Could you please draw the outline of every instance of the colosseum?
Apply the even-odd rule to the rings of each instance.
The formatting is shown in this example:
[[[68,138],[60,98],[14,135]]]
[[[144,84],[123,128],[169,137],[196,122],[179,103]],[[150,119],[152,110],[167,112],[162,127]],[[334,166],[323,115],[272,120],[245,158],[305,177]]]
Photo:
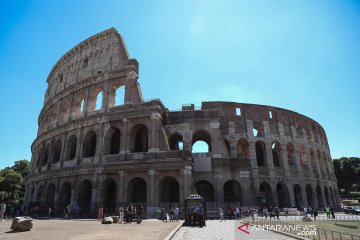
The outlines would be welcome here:
[[[138,80],[139,68],[138,60],[130,58],[123,39],[116,29],[112,28],[86,39],[60,58],[52,69],[48,77],[44,104],[38,119],[38,134],[31,147],[32,152],[31,167],[27,183],[24,203],[28,206],[54,206],[60,214],[66,205],[79,206],[84,215],[94,215],[100,203],[107,209],[115,209],[130,202],[143,204],[146,217],[155,217],[160,207],[181,206],[183,201],[189,194],[198,193],[206,199],[208,211],[214,211],[219,207],[226,208],[233,205],[255,207],[262,205],[276,205],[280,207],[297,207],[310,206],[321,208],[328,206],[340,207],[339,196],[325,130],[316,121],[295,112],[271,106],[230,102],[202,102],[201,107],[197,107],[192,104],[184,104],[181,110],[172,111],[165,107],[160,99],[144,100]],[[202,151],[192,151],[198,142],[207,145]]]

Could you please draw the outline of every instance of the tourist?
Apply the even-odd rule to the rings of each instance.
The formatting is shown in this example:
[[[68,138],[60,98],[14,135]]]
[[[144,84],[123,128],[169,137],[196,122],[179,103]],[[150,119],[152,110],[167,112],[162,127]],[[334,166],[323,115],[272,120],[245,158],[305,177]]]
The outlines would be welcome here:
[[[52,215],[52,208],[50,207],[48,207],[48,219],[50,219]]]
[[[143,211],[143,207],[139,204],[138,203],[136,209],[137,223],[140,224],[142,220],[141,217]]]
[[[327,216],[327,218],[330,218],[330,209],[331,208],[327,207],[325,209]]]
[[[305,217],[307,217],[307,213],[308,209],[305,207],[304,206],[303,212]]]
[[[174,220],[174,214],[175,216],[174,210],[175,209],[171,208],[169,210],[169,216],[170,222],[173,222]]]
[[[166,216],[165,209],[163,208],[161,208],[160,215],[161,221],[165,221],[166,220]]]
[[[199,223],[200,227],[206,226],[205,225],[205,218],[204,214],[205,212],[202,205],[199,205],[197,209],[197,220]]]
[[[4,216],[6,209],[6,204],[5,203],[1,203],[0,208],[0,213],[1,221],[4,221]]]
[[[102,221],[103,215],[103,207],[101,204],[98,209],[98,221]]]
[[[308,214],[309,212],[312,218],[313,216],[313,210],[311,206],[309,206],[308,209]]]
[[[279,219],[279,214],[280,212],[278,207],[276,206],[274,210],[275,214],[277,218],[278,221]]]
[[[333,207],[330,207],[331,216],[334,220],[335,218],[335,213]]]
[[[179,220],[179,213],[180,211],[178,206],[176,206],[174,210],[175,218],[178,223]]]
[[[67,205],[64,210],[64,218],[67,219],[68,219],[69,214],[70,210],[70,205]]]
[[[130,203],[126,209],[126,223],[131,224],[132,219],[134,210],[132,203]]]
[[[122,224],[124,220],[124,211],[122,205],[119,209],[119,222],[117,223]]]
[[[315,208],[313,212],[314,219],[316,222],[316,217],[318,216],[318,212],[316,208]]]
[[[240,211],[238,206],[236,206],[235,209],[235,214],[237,218],[240,218]]]

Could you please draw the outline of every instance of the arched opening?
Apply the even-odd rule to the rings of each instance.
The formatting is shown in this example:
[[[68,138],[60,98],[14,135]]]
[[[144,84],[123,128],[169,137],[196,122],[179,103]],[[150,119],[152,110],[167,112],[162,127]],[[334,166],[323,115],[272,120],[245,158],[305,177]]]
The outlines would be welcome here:
[[[67,142],[66,155],[65,160],[72,160],[76,157],[77,141],[77,137],[75,135],[71,135],[73,136],[70,136]]]
[[[226,182],[225,183],[223,187],[224,195],[224,202],[238,202],[236,203],[242,202],[242,193],[240,184],[236,181],[234,180],[230,180]]]
[[[292,143],[288,143],[287,146],[287,152],[288,164],[291,165],[295,165],[294,147]]]
[[[196,182],[195,186],[196,190],[200,196],[201,195],[206,201],[210,202],[213,202],[215,198],[214,192],[214,188],[212,184],[209,182],[205,180],[201,180],[201,181]]]
[[[330,201],[329,196],[330,198],[329,194],[328,189],[325,185],[324,188],[324,194],[326,203],[329,208],[330,205]]]
[[[170,137],[169,145],[170,149],[170,150],[175,151],[182,150],[184,149],[183,136],[178,133],[174,134]]]
[[[329,189],[332,203],[332,207],[337,207],[337,204],[336,204],[334,192],[330,186]]]
[[[36,202],[41,203],[43,194],[43,186],[41,185],[38,189],[37,191]]]
[[[271,206],[273,205],[272,190],[270,185],[266,182],[262,182],[259,189],[260,191],[261,196],[262,194],[263,200],[266,201],[261,203],[266,207]]]
[[[85,101],[86,100],[82,99],[79,106],[80,112],[82,115],[84,113],[85,109]]]
[[[63,124],[64,123],[69,120],[70,116],[70,105],[71,107],[70,101],[66,100],[65,99],[62,103],[61,108],[60,120]]]
[[[315,207],[314,205],[313,196],[313,192],[312,188],[308,183],[306,186],[306,190],[307,198],[308,206]]]
[[[62,148],[62,142],[59,138],[54,145],[53,147],[52,158],[52,162],[54,163],[58,163],[56,162],[60,161],[61,154]]]
[[[159,186],[159,196],[161,207],[165,207],[167,208],[179,203],[180,201],[180,193],[179,184],[177,180],[175,178],[171,177],[165,177],[160,181]]]
[[[48,207],[52,207],[53,209],[54,205],[55,190],[55,186],[54,184],[50,184],[47,188],[46,199],[46,204]]]
[[[257,165],[260,166],[266,166],[266,150],[265,143],[261,141],[257,141],[255,144],[256,153]]]
[[[103,107],[102,106],[103,92],[101,91],[97,94],[96,101],[96,105],[95,110],[99,110]]]
[[[321,187],[318,185],[316,187],[316,191],[318,203],[319,208],[323,208],[324,206],[323,200],[322,197]]]
[[[44,143],[39,147],[37,155],[36,167],[39,167],[42,163],[42,158],[44,157],[43,153],[44,155]]]
[[[59,205],[58,207],[59,213],[63,213],[64,210],[67,205],[70,205],[71,197],[71,187],[70,183],[66,182],[62,185],[60,192]]]
[[[116,89],[115,94],[115,106],[123,105],[125,102],[125,86],[120,86],[120,87]]]
[[[42,166],[44,166],[48,163],[50,152],[50,144],[48,143],[45,148],[42,161]]]
[[[192,141],[192,153],[199,153],[210,152],[212,151],[211,146],[211,136],[207,131],[203,130],[198,130],[193,134]]]
[[[31,191],[30,198],[29,197],[29,202],[32,203],[35,195],[35,186],[34,186]]]
[[[131,180],[128,185],[128,202],[137,203],[139,203],[143,205],[143,207],[146,203],[147,199],[147,186],[146,182],[143,178],[137,177]]]
[[[307,162],[306,155],[306,153],[304,145],[300,145],[299,150],[300,157],[300,161],[301,165],[306,166]]]
[[[83,144],[83,157],[94,157],[96,152],[96,145],[97,137],[95,132],[94,131],[90,131],[86,133]]]
[[[241,139],[237,142],[237,153],[238,157],[247,158],[249,158],[249,144],[247,140],[243,138]]]
[[[276,186],[276,188],[278,199],[278,207],[280,208],[291,207],[290,204],[289,194],[287,189],[286,185],[282,183],[278,183]]]
[[[148,129],[145,125],[141,124],[139,124],[133,128],[132,135],[134,140],[133,145],[133,151],[131,152],[148,152],[148,141],[149,133]]]
[[[316,178],[318,178],[318,170],[315,157],[315,153],[314,153],[313,149],[310,149],[310,159],[312,168]]]
[[[105,210],[109,213],[111,213],[115,211],[116,205],[117,186],[116,182],[112,179],[108,178],[103,182],[102,195],[102,201],[104,209]]]
[[[273,163],[275,167],[280,167],[280,154],[281,148],[280,143],[276,141],[277,142],[273,142],[271,146],[272,150]]]
[[[294,189],[295,203],[296,207],[300,210],[304,209],[303,208],[303,202],[302,197],[301,188],[297,183],[295,186],[294,184]]]
[[[105,154],[119,154],[120,150],[120,142],[121,134],[119,129],[112,127],[107,131],[105,139],[106,143],[105,150]]]
[[[79,188],[78,200],[78,204],[80,208],[81,214],[88,214],[90,211],[91,204],[92,186],[91,182],[88,180],[83,180]]]

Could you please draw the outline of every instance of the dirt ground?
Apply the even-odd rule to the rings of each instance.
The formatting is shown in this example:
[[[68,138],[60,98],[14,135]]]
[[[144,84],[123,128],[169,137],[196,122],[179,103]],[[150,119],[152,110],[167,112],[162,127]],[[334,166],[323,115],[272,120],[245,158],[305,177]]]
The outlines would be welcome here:
[[[163,239],[178,226],[181,222],[162,222],[158,220],[145,220],[140,224],[133,223],[131,224],[108,224],[110,225],[101,224],[95,220],[53,220],[34,220],[34,226],[32,230],[27,232],[10,232],[11,220],[0,222],[0,240],[79,240],[98,240],[131,239],[133,240],[138,239],[158,240]]]

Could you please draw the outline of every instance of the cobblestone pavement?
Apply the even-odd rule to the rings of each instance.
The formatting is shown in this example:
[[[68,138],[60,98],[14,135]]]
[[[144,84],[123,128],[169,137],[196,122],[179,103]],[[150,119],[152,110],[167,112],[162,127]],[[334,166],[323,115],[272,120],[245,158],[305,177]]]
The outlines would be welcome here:
[[[10,232],[11,220],[7,220],[3,222],[0,221],[0,240],[82,240],[103,240],[126,239],[137,240],[135,239],[148,240],[159,240],[163,239],[180,224],[183,222],[162,222],[158,220],[145,220],[140,224],[133,223],[131,224],[101,224],[95,220],[34,220],[34,226],[31,231],[23,232]]]
[[[270,231],[265,231],[257,230],[251,231],[251,226],[249,225],[248,231],[251,233],[247,234],[237,229],[242,223],[238,221],[233,220],[229,220],[221,222],[218,220],[208,220],[205,227],[201,228],[197,227],[188,227],[182,226],[179,230],[174,236],[171,240],[213,240],[252,239],[256,240],[275,239],[295,239],[290,237]]]

